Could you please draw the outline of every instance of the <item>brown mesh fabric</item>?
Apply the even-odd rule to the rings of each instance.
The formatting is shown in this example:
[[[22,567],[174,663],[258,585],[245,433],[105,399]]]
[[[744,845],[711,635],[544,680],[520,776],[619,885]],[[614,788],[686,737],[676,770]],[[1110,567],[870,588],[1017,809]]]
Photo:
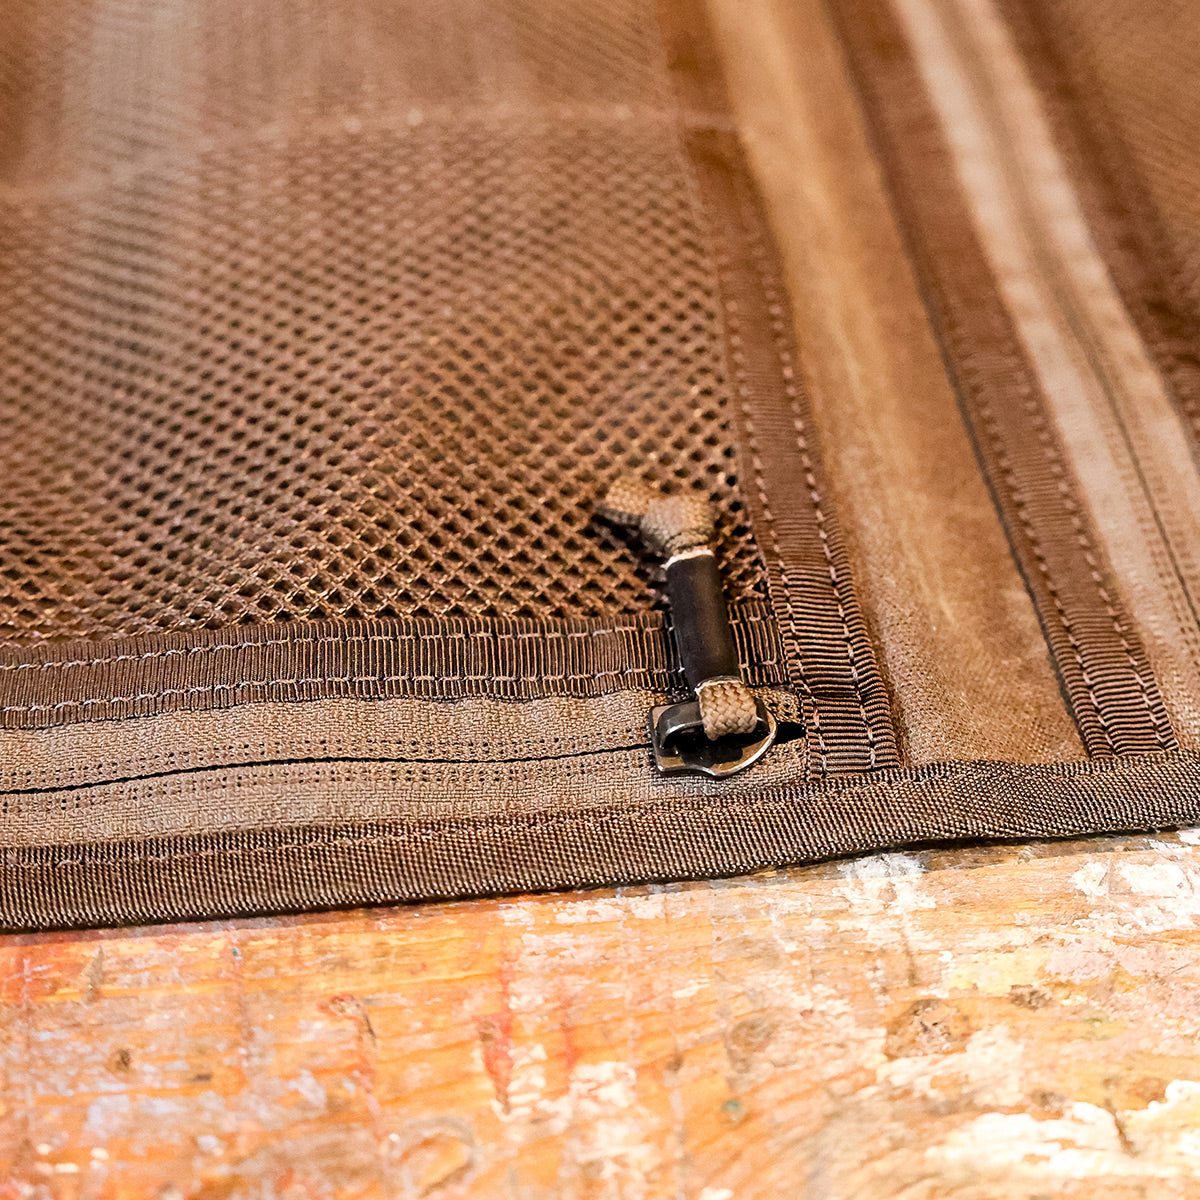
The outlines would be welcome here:
[[[482,614],[575,617],[642,610],[653,601],[652,582],[627,543],[590,521],[595,500],[616,471],[636,471],[719,499],[728,586],[734,599],[763,595],[761,566],[741,514],[727,416],[714,270],[673,124],[655,91],[661,71],[633,6],[498,4],[401,5],[297,6],[287,25],[261,20],[254,4],[197,4],[185,20],[128,0],[75,6],[66,17],[16,7],[1,85],[0,304],[6,341],[0,357],[0,641],[126,635],[168,628],[335,616]],[[445,39],[459,47],[452,59],[431,53]],[[338,61],[360,39],[351,69]]]

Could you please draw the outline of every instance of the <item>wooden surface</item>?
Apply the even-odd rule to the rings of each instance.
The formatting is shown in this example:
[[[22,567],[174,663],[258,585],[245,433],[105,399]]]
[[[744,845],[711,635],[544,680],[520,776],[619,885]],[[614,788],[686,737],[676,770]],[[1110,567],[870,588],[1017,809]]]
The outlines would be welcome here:
[[[730,881],[233,923],[0,939],[0,1200],[335,1200],[497,1198],[504,1200],[938,1200],[1172,1200],[1200,1195],[1200,832],[1046,845],[889,854]],[[823,426],[849,438],[893,396],[933,405],[942,369],[879,188],[821,5],[772,3],[755,8],[772,37],[742,38],[741,0],[718,0],[712,7],[731,58],[735,98],[798,297],[800,338]],[[910,560],[917,580],[936,577],[936,522],[913,519],[918,537],[888,557],[880,588]],[[954,670],[953,654],[920,646],[912,689],[928,675],[931,714],[947,696],[969,715],[968,683],[941,684],[929,664]],[[946,752],[942,718],[908,726],[908,743],[929,756]],[[855,527],[890,529],[906,515],[866,512]],[[887,493],[846,486],[847,504]],[[861,470],[869,455],[834,457]]]
[[[0,955],[0,1198],[314,1199],[353,1197],[668,1198],[675,1200],[1081,1197],[1200,1197],[1200,889],[1200,832],[1050,845],[891,854],[731,881],[231,923],[4,939]]]

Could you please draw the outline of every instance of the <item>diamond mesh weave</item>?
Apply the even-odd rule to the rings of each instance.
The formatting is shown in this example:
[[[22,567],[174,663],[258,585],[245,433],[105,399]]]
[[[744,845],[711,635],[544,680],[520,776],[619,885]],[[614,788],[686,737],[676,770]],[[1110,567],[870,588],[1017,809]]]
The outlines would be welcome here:
[[[609,477],[628,470],[717,497],[728,586],[734,599],[762,594],[761,564],[739,509],[713,267],[674,126],[656,91],[661,75],[636,4],[504,3],[297,5],[288,27],[254,18],[257,4],[211,1],[176,14],[146,0],[109,0],[51,14],[42,6],[14,5],[0,76],[0,311],[6,338],[0,353],[0,640],[15,642],[329,616],[484,614],[569,617],[638,611],[654,601],[653,584],[628,544],[590,518]],[[462,70],[447,76],[440,40],[459,39]],[[107,66],[81,89],[78,55]],[[337,58],[356,37],[367,46],[347,68]],[[249,31],[275,30],[272,44],[257,44]]]

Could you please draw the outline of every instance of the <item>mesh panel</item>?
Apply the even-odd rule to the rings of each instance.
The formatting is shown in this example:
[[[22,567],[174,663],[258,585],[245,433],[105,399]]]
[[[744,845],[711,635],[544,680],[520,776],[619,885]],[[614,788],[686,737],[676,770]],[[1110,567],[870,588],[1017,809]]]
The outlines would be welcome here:
[[[661,109],[661,69],[645,35],[653,15],[630,3],[581,18],[574,5],[419,5],[419,22],[394,5],[265,9],[213,2],[179,16],[135,4],[90,5],[55,23],[31,9],[3,73],[19,114],[6,139],[4,204],[0,210],[0,293],[6,339],[0,362],[5,441],[0,453],[0,615],[7,640],[139,633],[156,629],[332,616],[483,614],[590,616],[640,610],[655,599],[637,554],[589,518],[598,493],[615,470],[634,469],[718,496],[724,510],[727,583],[734,598],[762,594],[760,562],[740,514],[726,411],[714,275],[671,122]]]

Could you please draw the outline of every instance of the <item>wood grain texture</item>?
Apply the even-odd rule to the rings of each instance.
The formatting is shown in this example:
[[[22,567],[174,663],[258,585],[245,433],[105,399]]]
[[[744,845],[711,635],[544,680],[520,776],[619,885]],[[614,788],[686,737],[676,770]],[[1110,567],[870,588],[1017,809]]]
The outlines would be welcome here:
[[[0,1197],[63,1200],[467,1197],[728,1200],[764,1197],[1007,1200],[1012,1197],[1166,1198],[1200,1196],[1200,933],[1200,833],[1048,845],[890,854],[736,880],[284,919],[5,939],[0,950]]]

